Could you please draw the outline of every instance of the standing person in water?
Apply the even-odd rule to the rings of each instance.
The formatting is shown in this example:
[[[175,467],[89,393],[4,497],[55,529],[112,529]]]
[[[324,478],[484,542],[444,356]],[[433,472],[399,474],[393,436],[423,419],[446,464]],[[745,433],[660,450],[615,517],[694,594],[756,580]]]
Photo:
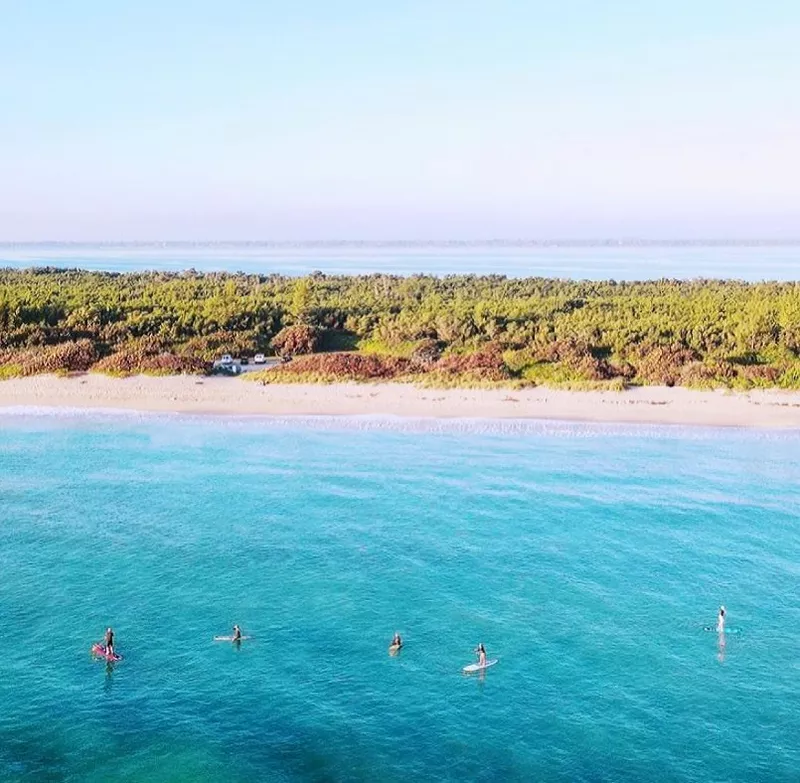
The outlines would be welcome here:
[[[717,620],[717,624],[716,629],[718,633],[724,633],[725,629],[725,622],[726,610],[724,606],[720,606]]]
[[[478,657],[478,662],[479,666],[485,666],[486,662],[486,651],[483,643],[481,641],[475,651]]]
[[[114,633],[112,627],[107,627],[104,638],[105,655],[108,657],[114,657],[115,653],[114,648]]]
[[[232,640],[235,644],[242,641],[242,635],[240,627],[237,625],[233,625],[233,636]]]

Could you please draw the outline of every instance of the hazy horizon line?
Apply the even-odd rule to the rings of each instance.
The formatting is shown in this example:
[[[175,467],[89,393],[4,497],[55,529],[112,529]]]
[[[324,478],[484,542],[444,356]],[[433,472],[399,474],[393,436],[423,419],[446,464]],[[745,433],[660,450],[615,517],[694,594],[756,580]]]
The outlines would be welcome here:
[[[133,248],[174,247],[262,247],[266,248],[407,247],[563,247],[755,247],[765,246],[784,247],[800,246],[800,237],[794,239],[778,238],[728,239],[722,238],[694,239],[605,238],[591,239],[508,239],[500,238],[471,240],[467,239],[429,240],[396,239],[386,240],[346,239],[296,240],[194,240],[190,239],[174,240],[29,240],[0,240],[0,248],[49,247],[110,247]]]

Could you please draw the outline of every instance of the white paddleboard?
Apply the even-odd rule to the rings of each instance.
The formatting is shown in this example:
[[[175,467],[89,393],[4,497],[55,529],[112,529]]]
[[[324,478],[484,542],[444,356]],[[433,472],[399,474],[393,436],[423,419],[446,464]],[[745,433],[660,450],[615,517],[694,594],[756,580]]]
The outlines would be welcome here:
[[[212,639],[215,641],[221,641],[234,642],[234,637],[229,635],[227,636],[216,636]],[[239,640],[247,640],[252,637],[242,635]]]
[[[498,663],[498,659],[491,659],[493,660],[488,660],[482,665],[477,663],[468,665],[464,667],[462,671],[465,673],[473,673],[481,671],[494,665]]]

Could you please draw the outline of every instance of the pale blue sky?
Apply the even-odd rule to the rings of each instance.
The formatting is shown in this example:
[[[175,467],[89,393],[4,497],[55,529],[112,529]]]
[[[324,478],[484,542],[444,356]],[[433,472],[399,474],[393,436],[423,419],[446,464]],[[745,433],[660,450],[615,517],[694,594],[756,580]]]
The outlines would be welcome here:
[[[800,237],[800,1],[687,0],[611,2],[596,0],[325,2],[216,1],[0,0],[0,240],[429,238],[746,237]]]

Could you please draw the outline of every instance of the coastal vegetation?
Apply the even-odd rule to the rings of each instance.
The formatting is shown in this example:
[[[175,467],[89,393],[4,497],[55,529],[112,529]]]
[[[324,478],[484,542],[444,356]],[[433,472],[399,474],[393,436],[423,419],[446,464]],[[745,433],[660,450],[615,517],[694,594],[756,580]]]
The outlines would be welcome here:
[[[271,353],[292,361],[255,375],[261,382],[407,380],[440,386],[518,384],[622,388],[631,384],[800,388],[800,283],[750,283],[717,280],[626,282],[597,282],[491,276],[333,276],[316,273],[306,277],[187,272],[107,273],[42,268],[27,270],[0,270],[0,377],[89,370],[121,375],[210,372],[212,359],[222,354]]]

